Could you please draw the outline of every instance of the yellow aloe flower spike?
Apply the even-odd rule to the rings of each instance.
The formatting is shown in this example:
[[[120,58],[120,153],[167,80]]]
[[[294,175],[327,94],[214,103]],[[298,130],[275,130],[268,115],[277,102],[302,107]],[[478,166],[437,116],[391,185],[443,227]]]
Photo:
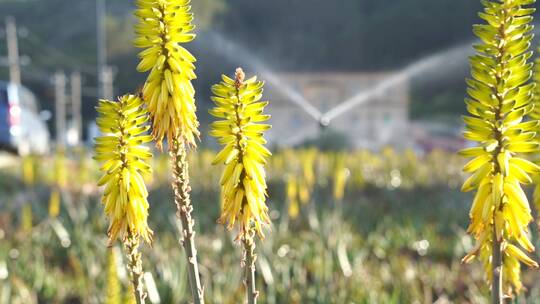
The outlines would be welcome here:
[[[100,131],[103,135],[95,139],[95,159],[103,163],[100,170],[104,173],[98,182],[98,186],[106,186],[101,200],[105,207],[105,213],[110,219],[108,234],[110,244],[119,237],[123,240],[129,236],[139,236],[149,243],[152,239],[152,232],[149,228],[147,222],[149,204],[147,200],[148,193],[143,178],[151,174],[151,168],[148,164],[152,154],[149,148],[143,144],[152,141],[151,135],[145,135],[149,128],[146,124],[148,116],[141,99],[133,95],[124,95],[117,102],[105,100],[100,100],[97,109],[99,116],[96,121]]]
[[[196,116],[195,91],[191,81],[196,78],[195,71],[195,57],[181,45],[193,40],[196,36],[192,32],[194,28],[190,0],[137,0],[135,15],[138,20],[135,30],[137,37],[134,43],[136,47],[145,49],[139,53],[140,62],[136,69],[140,72],[149,72],[148,76],[142,90],[142,94],[152,120],[152,134],[157,147],[161,149],[163,138],[167,140],[171,157],[173,174],[173,186],[177,208],[177,214],[182,224],[182,244],[186,251],[186,258],[188,262],[188,276],[194,303],[204,303],[204,289],[200,282],[194,236],[194,228],[195,222],[191,214],[193,208],[190,198],[189,176],[187,158],[187,153],[189,146],[194,147],[200,134],[198,130],[199,123]]]
[[[49,205],[48,209],[49,215],[51,218],[55,218],[59,215],[61,206],[61,195],[59,189],[56,187],[51,190],[51,192],[49,201]]]
[[[288,210],[288,214],[292,219],[296,219],[298,216],[300,210],[299,209],[298,198],[297,200],[298,195],[298,191],[297,189],[298,187],[296,177],[295,179],[292,175],[287,177],[286,184],[286,190],[288,205],[289,203]]]
[[[138,23],[135,28],[137,37],[134,43],[136,47],[145,49],[139,53],[140,62],[136,69],[140,72],[150,72],[142,90],[144,99],[152,119],[152,133],[158,147],[161,147],[162,140],[166,137],[170,144],[174,139],[178,139],[190,145],[195,146],[195,140],[199,135],[194,96],[195,92],[191,80],[196,79],[194,62],[196,61],[195,57],[181,45],[193,40],[196,36],[191,31],[195,28],[192,23],[193,15],[190,11],[189,0],[138,0],[135,15],[138,19]]]
[[[26,186],[30,186],[34,184],[35,180],[35,157],[30,155],[31,156],[24,156],[22,160],[23,181]]]
[[[115,247],[108,248],[106,258],[107,258],[106,267],[106,271],[107,275],[106,280],[106,293],[105,300],[104,304],[118,304],[122,303],[121,294],[121,287],[117,269],[117,260],[116,256]]]
[[[482,41],[474,47],[478,53],[471,57],[471,68],[472,78],[467,80],[469,98],[466,99],[467,110],[472,115],[463,117],[466,125],[464,136],[468,140],[478,142],[478,146],[460,151],[463,156],[474,158],[464,166],[464,171],[472,174],[463,184],[462,191],[476,191],[470,212],[471,223],[467,231],[476,238],[476,247],[463,259],[466,263],[477,257],[482,261],[489,281],[492,287],[492,303],[499,303],[503,297],[511,297],[522,289],[520,278],[520,262],[532,267],[538,267],[537,263],[528,257],[522,250],[533,252],[534,247],[529,239],[528,225],[532,220],[529,202],[520,184],[531,183],[529,175],[540,172],[540,167],[524,159],[523,154],[538,151],[539,145],[535,140],[535,133],[539,124],[538,120],[524,121],[524,117],[533,110],[532,95],[534,84],[528,84],[531,74],[532,64],[527,62],[532,54],[528,49],[533,36],[531,33],[534,8],[529,7],[535,0],[482,0],[485,10],[479,14],[486,24],[475,25],[473,31]]]
[[[269,115],[262,114],[264,109],[268,102],[261,102],[264,83],[256,80],[256,76],[244,81],[245,75],[241,68],[237,68],[235,80],[223,75],[221,83],[213,86],[212,91],[214,95],[212,99],[217,106],[209,112],[220,120],[212,123],[210,135],[218,138],[218,142],[225,146],[217,155],[213,164],[225,164],[225,169],[220,181],[222,192],[222,212],[219,222],[227,225],[230,230],[238,220],[240,228],[239,238],[243,237],[253,226],[258,235],[263,238],[262,226],[269,223],[268,210],[265,202],[266,198],[266,179],[264,166],[271,153],[264,145],[266,141],[263,136],[264,131],[270,129],[270,125],[260,123],[269,119]]]
[[[334,166],[333,178],[334,182],[333,187],[333,196],[336,203],[342,203],[345,193],[345,189],[347,185],[347,181],[349,177],[349,171],[345,164],[345,160],[343,155],[337,155],[336,160]]]

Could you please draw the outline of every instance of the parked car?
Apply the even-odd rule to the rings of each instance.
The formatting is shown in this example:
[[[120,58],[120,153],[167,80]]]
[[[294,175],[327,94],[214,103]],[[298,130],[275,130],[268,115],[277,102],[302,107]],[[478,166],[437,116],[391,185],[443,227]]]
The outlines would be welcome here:
[[[0,81],[0,146],[2,149],[12,151],[22,155],[33,153],[38,154],[45,154],[49,152],[50,144],[50,135],[45,121],[50,118],[50,112],[45,111],[41,112],[34,94],[29,90],[23,86]]]

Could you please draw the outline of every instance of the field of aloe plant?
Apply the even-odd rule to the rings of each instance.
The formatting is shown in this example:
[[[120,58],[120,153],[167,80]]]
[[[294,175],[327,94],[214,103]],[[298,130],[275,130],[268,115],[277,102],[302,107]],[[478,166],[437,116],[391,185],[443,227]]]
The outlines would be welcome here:
[[[307,149],[276,151],[268,166],[269,204],[272,229],[263,242],[257,242],[258,285],[261,303],[486,303],[489,292],[480,263],[465,265],[459,261],[473,245],[473,240],[464,230],[467,225],[470,196],[458,191],[465,175],[461,173],[463,158],[438,151],[420,157],[410,151],[398,152],[388,148],[376,154],[365,151],[334,153]],[[99,176],[98,167],[86,151],[75,151],[49,158],[29,157],[15,161],[0,174],[0,303],[125,303],[131,300],[130,284],[120,247],[107,248],[106,223],[95,182]],[[207,303],[241,303],[243,298],[241,254],[233,235],[214,223],[219,216],[219,175],[211,165],[215,152],[203,150],[190,154],[191,179],[200,267]],[[184,251],[179,247],[176,211],[170,200],[169,159],[163,154],[153,158],[154,173],[148,182],[150,209],[149,226],[155,232],[152,246],[141,246],[144,256],[144,281],[149,303],[187,303],[191,301],[186,273]],[[516,299],[516,303],[536,303],[540,297],[539,273],[524,269],[523,279],[527,290]]]
[[[56,115],[55,155],[12,157],[0,165],[0,304],[65,303],[195,303],[429,303],[540,303],[540,274],[537,254],[540,199],[540,58],[533,51],[535,0],[481,0],[480,24],[473,25],[474,55],[467,56],[470,63],[463,131],[466,148],[456,153],[437,151],[419,155],[409,150],[394,150],[326,152],[312,148],[269,151],[264,133],[281,122],[271,122],[263,87],[266,80],[279,88],[321,125],[321,133],[338,115],[377,97],[396,84],[424,76],[425,67],[449,60],[446,52],[417,61],[370,88],[366,88],[337,106],[322,112],[256,60],[244,60],[255,70],[211,71],[222,78],[209,89],[214,107],[207,112],[215,119],[208,125],[201,125],[196,110],[203,102],[195,99],[196,58],[188,44],[196,38],[194,17],[189,0],[136,0],[133,15],[134,46],[139,49],[137,71],[144,74],[146,80],[119,97],[112,98],[112,68],[107,67],[104,1],[96,3],[98,30],[98,89],[95,122],[98,129],[90,151],[66,142],[65,78],[55,75]],[[10,76],[4,99],[10,145],[27,136],[22,130],[25,98],[11,96],[21,82],[16,27],[11,17],[5,22]],[[383,124],[367,119],[373,130],[408,125],[394,122],[389,110]],[[221,147],[218,153],[196,146],[209,135]],[[74,101],[84,96],[80,76],[70,90]],[[326,92],[313,89],[317,96],[330,105]],[[402,36],[409,42],[423,44],[426,39]],[[249,59],[240,47],[227,50]],[[227,39],[216,39],[220,48],[227,49]],[[356,137],[355,128],[346,127],[347,136]],[[414,139],[395,146],[416,146]],[[80,107],[70,106],[76,118]],[[369,110],[361,114],[380,116]],[[323,81],[317,81],[317,86],[329,86]]]

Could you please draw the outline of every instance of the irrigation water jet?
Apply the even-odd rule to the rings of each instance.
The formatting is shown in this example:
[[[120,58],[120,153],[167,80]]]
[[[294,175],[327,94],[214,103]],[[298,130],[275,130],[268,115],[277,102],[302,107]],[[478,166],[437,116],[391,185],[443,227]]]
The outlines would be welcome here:
[[[387,90],[392,87],[410,79],[422,73],[426,73],[431,71],[440,72],[440,70],[434,70],[445,65],[458,63],[474,53],[474,49],[471,47],[471,43],[465,43],[439,52],[414,62],[409,65],[395,74],[383,80],[373,87],[365,91],[359,93],[341,103],[337,106],[323,114],[321,118],[321,123],[325,122],[328,124],[337,117],[347,112],[353,108],[362,104],[382,94]]]
[[[240,61],[254,69],[267,81],[313,118],[323,128],[328,127],[335,118],[346,113],[353,108],[369,101],[375,97],[384,94],[385,91],[392,87],[422,74],[447,73],[449,67],[454,67],[465,62],[465,59],[474,54],[473,41],[465,43],[440,51],[411,63],[393,75],[383,80],[371,88],[361,92],[344,101],[335,107],[323,113],[309,102],[306,98],[284,81],[263,62],[240,44],[235,42],[218,32],[214,31],[209,31],[206,35],[208,41],[217,47],[215,49],[219,50],[222,54],[232,60]],[[422,81],[427,82],[431,82],[438,77],[423,77]]]
[[[473,46],[479,40],[474,40],[437,52],[424,58],[418,60],[410,64],[394,75],[382,81],[371,89],[359,93],[341,103],[337,106],[323,114],[320,119],[320,123],[330,124],[332,120],[348,111],[354,107],[358,106],[381,94],[386,90],[403,81],[408,80],[422,73],[434,72],[440,74],[448,70],[436,69],[442,66],[449,66],[458,64],[462,62],[466,59],[475,54]],[[433,79],[428,77],[424,77],[424,81],[432,81]],[[536,28],[534,31],[535,35],[540,29]]]
[[[314,119],[319,122],[323,114],[307,100],[307,99],[285,82],[261,60],[255,56],[248,50],[239,44],[227,38],[221,33],[214,31],[210,31],[205,34],[209,42],[218,47],[214,48],[214,49],[218,50],[225,56],[232,60],[240,61],[255,70],[261,77],[275,88],[280,91],[294,103],[302,109]]]

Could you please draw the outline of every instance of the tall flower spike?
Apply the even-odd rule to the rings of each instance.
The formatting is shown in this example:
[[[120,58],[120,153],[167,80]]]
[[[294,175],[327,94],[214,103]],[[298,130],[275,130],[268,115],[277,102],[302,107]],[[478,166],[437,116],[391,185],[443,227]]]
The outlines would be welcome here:
[[[98,182],[98,186],[106,186],[101,200],[105,207],[105,213],[111,219],[108,233],[110,245],[119,237],[123,240],[129,235],[141,237],[149,243],[152,238],[152,232],[149,228],[147,222],[149,204],[147,200],[148,193],[143,178],[151,173],[151,167],[147,164],[152,155],[149,147],[142,145],[152,140],[151,135],[144,135],[150,127],[145,124],[149,118],[140,98],[132,95],[124,95],[117,102],[105,100],[100,100],[97,109],[99,116],[96,121],[100,131],[103,135],[95,139],[95,159],[103,163],[100,170],[104,173]]]
[[[236,71],[235,80],[223,75],[221,83],[213,86],[212,91],[215,96],[211,98],[217,106],[210,110],[210,114],[222,120],[211,123],[211,135],[218,138],[218,142],[225,146],[217,155],[213,164],[222,163],[226,165],[220,181],[222,193],[222,212],[219,222],[232,229],[235,223],[239,220],[240,230],[239,238],[243,237],[250,229],[252,224],[259,237],[263,238],[262,226],[269,223],[268,209],[265,203],[266,197],[266,180],[264,167],[266,160],[271,154],[264,146],[266,142],[263,136],[263,132],[270,129],[271,125],[259,123],[268,120],[270,116],[262,113],[268,102],[261,102],[264,83],[253,78],[244,81],[244,73],[239,67]]]
[[[162,140],[166,137],[170,144],[174,139],[180,139],[187,144],[195,146],[195,140],[199,135],[194,96],[195,92],[191,82],[196,76],[194,72],[195,57],[180,44],[192,41],[196,35],[190,32],[195,28],[192,24],[193,15],[190,11],[189,0],[137,0],[138,8],[135,13],[138,19],[136,30],[137,37],[134,43],[136,47],[145,49],[138,54],[141,60],[136,69],[140,72],[150,72],[143,88],[143,96],[152,119],[152,133],[156,141],[157,146],[161,147]]]
[[[150,71],[142,92],[152,119],[152,134],[156,142],[156,147],[161,148],[163,139],[167,139],[173,167],[173,184],[178,212],[177,214],[182,223],[181,236],[181,243],[185,248],[188,265],[187,271],[194,303],[204,303],[203,287],[201,283],[197,263],[197,252],[194,239],[195,235],[193,229],[195,222],[191,215],[193,208],[189,195],[190,190],[188,168],[186,157],[188,146],[194,146],[199,135],[194,96],[195,92],[191,80],[196,78],[194,71],[195,57],[180,44],[192,41],[195,37],[192,31],[195,25],[192,25],[193,15],[190,11],[189,0],[137,0],[138,9],[134,12],[139,21],[136,27],[137,38],[134,43],[136,47],[145,49],[138,54],[141,60],[137,68],[140,72]]]
[[[528,50],[532,36],[532,14],[535,9],[527,7],[535,0],[507,0],[489,1],[483,0],[484,12],[478,15],[487,23],[474,26],[474,32],[482,41],[474,47],[478,53],[471,58],[472,79],[467,80],[469,98],[465,100],[470,116],[463,117],[466,124],[464,138],[480,143],[477,147],[469,148],[460,152],[463,156],[475,158],[464,166],[464,171],[473,174],[464,183],[462,191],[476,190],[470,213],[471,223],[467,231],[476,238],[476,246],[463,260],[467,262],[478,256],[484,265],[488,280],[492,285],[492,303],[499,303],[504,295],[510,297],[522,289],[520,278],[520,262],[536,268],[538,264],[522,251],[534,252],[534,247],[528,237],[528,226],[532,218],[527,198],[520,185],[531,182],[530,174],[540,172],[540,167],[522,158],[521,154],[536,151],[539,146],[535,140],[535,132],[539,124],[537,120],[523,122],[523,117],[533,110],[532,97],[533,84],[526,84],[531,76],[532,64],[526,62],[533,55]]]

